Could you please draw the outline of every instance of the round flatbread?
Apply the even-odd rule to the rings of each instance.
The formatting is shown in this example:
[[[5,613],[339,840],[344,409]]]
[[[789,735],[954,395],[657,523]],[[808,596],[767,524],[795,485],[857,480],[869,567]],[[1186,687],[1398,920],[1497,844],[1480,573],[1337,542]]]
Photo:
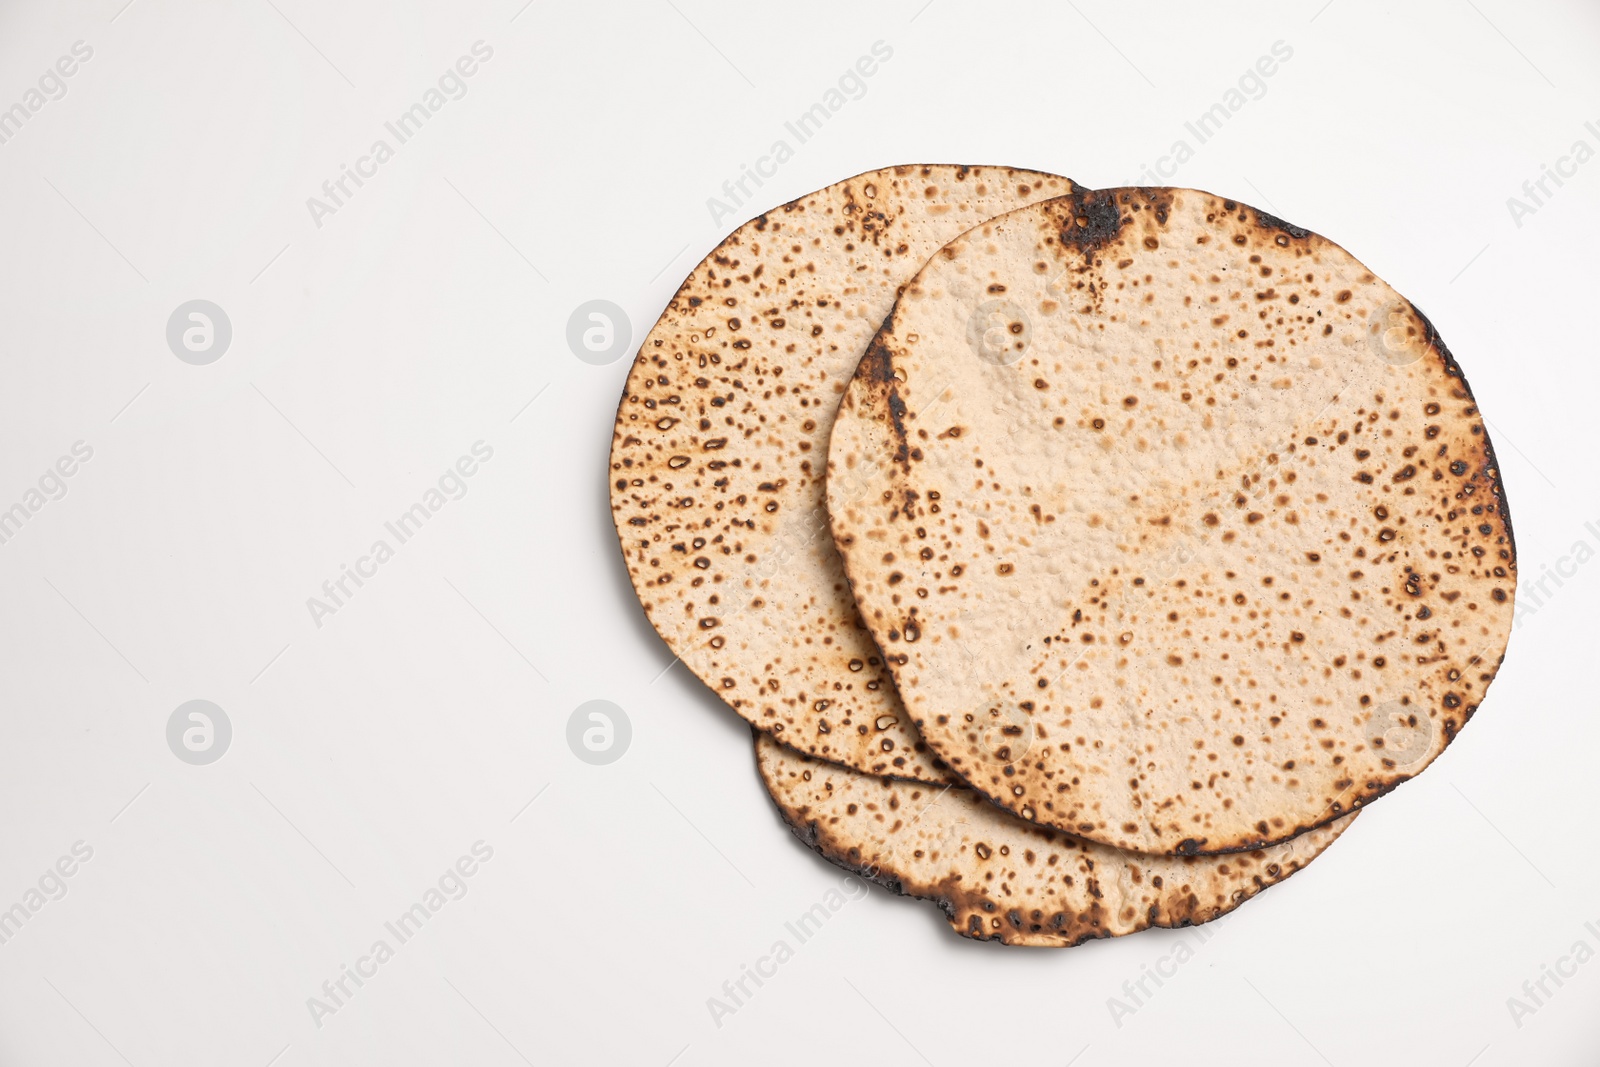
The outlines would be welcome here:
[[[1333,242],[1230,200],[1183,188],[1083,191],[994,218],[946,247],[910,283],[863,360],[834,425],[829,480],[870,481],[869,491],[829,496],[833,527],[857,601],[925,741],[976,789],[1019,816],[1103,843],[1146,852],[1209,854],[1276,843],[1371,801],[1426,767],[1474,713],[1498,667],[1511,629],[1516,559],[1497,463],[1471,389],[1434,328],[1411,304]]]
[[[619,405],[610,461],[612,511],[629,574],[651,623],[676,655],[742,717],[805,751],[863,770],[942,782],[947,775],[912,730],[875,645],[860,621],[827,526],[821,493],[829,432],[843,389],[902,285],[946,242],[987,217],[1073,190],[1067,179],[1015,169],[937,165],[882,169],[859,175],[774,209],[738,228],[694,269],[641,345]]]
[[[1084,841],[1010,817],[969,789],[870,776],[804,756],[758,732],[755,746],[759,771],[783,819],[802,841],[831,861],[903,895],[936,901],[958,934],[1016,945],[1063,947],[1149,928],[1197,925],[1219,917],[1308,864],[1345,830],[1354,814],[1286,843],[1235,855],[1200,857],[1142,855]]]

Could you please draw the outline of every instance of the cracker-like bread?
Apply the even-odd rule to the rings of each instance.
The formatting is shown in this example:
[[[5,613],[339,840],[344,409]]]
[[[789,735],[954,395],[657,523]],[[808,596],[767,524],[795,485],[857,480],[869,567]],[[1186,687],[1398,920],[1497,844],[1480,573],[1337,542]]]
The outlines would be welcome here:
[[[1271,848],[1223,856],[1149,856],[1087,842],[1010,817],[970,789],[870,776],[803,756],[761,733],[755,734],[758,769],[781,815],[800,839],[833,862],[900,893],[937,902],[958,934],[1016,945],[1070,947],[1095,938],[1118,936],[1147,928],[1195,925],[1217,918],[1308,864],[1341,834],[1355,814]]]
[[[1185,188],[1080,191],[987,221],[940,251],[908,286],[864,358],[834,424],[828,480],[853,490],[828,497],[832,524],[857,601],[926,743],[978,791],[1024,818],[1127,850],[1190,854],[1249,849],[1283,840],[1370,802],[1429,765],[1473,715],[1499,665],[1510,633],[1517,562],[1495,454],[1464,375],[1428,320],[1335,243],[1233,201]]]
[[[619,405],[610,462],[612,511],[629,574],[651,623],[683,663],[748,721],[807,752],[868,771],[943,782],[947,776],[913,731],[873,642],[860,621],[827,526],[822,497],[828,437],[840,397],[866,346],[906,281],[945,243],[987,217],[1074,189],[1067,179],[1011,168],[935,165],[887,168],[858,175],[775,209],[739,227],[694,269],[641,345]]]

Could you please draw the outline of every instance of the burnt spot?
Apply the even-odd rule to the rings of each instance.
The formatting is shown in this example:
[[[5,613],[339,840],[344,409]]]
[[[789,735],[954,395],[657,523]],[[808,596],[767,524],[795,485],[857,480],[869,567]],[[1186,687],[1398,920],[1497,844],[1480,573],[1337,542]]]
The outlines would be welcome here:
[[[896,461],[904,465],[909,463],[909,447],[905,422],[907,408],[897,391],[891,390],[887,399],[887,405],[897,445],[895,455]]]
[[[1279,231],[1292,238],[1299,239],[1304,239],[1312,236],[1312,231],[1295,225],[1268,213],[1255,209],[1257,220],[1260,225],[1266,228]]]
[[[903,465],[909,464],[911,453],[905,422],[907,407],[897,390],[898,382],[894,376],[893,362],[886,340],[894,331],[894,314],[892,310],[870,342],[857,367],[856,377],[867,384],[870,393],[883,395],[890,420],[890,427],[896,443],[895,460]]]
[[[1123,227],[1129,220],[1118,205],[1117,190],[1079,190],[1047,202],[1055,221],[1063,248],[1074,248],[1084,255],[1086,262],[1092,262],[1094,253],[1117,239]]]
[[[892,363],[884,338],[893,334],[894,328],[894,315],[892,310],[869,343],[858,365],[856,374],[865,381],[875,385],[892,387],[894,383]]]

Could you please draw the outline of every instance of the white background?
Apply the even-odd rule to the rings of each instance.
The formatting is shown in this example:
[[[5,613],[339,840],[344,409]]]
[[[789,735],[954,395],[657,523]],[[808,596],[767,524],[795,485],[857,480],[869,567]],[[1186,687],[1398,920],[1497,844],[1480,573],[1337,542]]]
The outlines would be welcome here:
[[[1581,138],[1600,149],[1600,9],[1587,2],[1317,0],[1229,5],[823,3],[762,7],[725,0],[584,4],[115,0],[65,5],[13,1],[0,12],[0,108],[12,105],[79,39],[94,55],[0,152],[0,510],[15,503],[79,439],[94,455],[0,550],[0,910],[18,902],[77,840],[94,854],[0,951],[0,1064],[145,1065],[905,1063],[1184,1063],[1580,1065],[1600,1054],[1600,961],[1587,961],[1532,1013],[1514,1018],[1507,1001],[1600,927],[1595,653],[1600,504],[1593,448],[1600,161],[1590,162],[1517,226],[1506,201]],[[854,172],[907,161],[1001,163],[1056,171],[1093,187],[1131,180],[1182,136],[1196,151],[1172,181],[1252,202],[1341,242],[1428,312],[1460,359],[1492,424],[1516,525],[1523,588],[1585,541],[1584,561],[1522,624],[1480,715],[1428,773],[1373,807],[1321,861],[1199,937],[1159,931],[1064,951],[1011,950],[957,939],[931,906],[873,893],[851,902],[719,1028],[706,1004],[843,877],[783,831],[755,775],[745,726],[671,659],[633,600],[608,517],[605,462],[627,360],[591,367],[567,350],[567,316],[590,298],[617,301],[641,338],[683,276],[737,221]],[[494,456],[338,613],[315,625],[306,604],[479,439]],[[319,1028],[307,1002],[480,839],[495,850],[467,886]],[[320,228],[305,204],[480,39],[494,57]],[[609,767],[582,764],[565,744],[567,716],[589,699],[615,700],[632,719],[632,747]],[[166,747],[167,717],[193,697],[223,706],[235,733],[220,762],[191,767]],[[195,297],[225,308],[234,340],[218,362],[192,367],[167,349],[167,316]],[[880,38],[894,55],[812,140],[796,147],[784,129]],[[1184,129],[1280,39],[1294,54],[1214,139],[1196,147]],[[783,136],[796,153],[733,218],[715,224],[705,202]],[[1108,999],[1185,945],[1195,954],[1131,1014],[1115,1017]]]

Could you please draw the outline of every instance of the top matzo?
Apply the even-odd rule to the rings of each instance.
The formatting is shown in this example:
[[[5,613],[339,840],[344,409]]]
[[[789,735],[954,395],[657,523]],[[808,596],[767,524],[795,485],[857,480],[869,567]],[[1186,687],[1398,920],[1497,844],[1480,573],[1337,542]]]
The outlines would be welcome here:
[[[1020,209],[973,230],[938,254],[909,286],[864,359],[834,425],[829,481],[868,476],[870,490],[828,504],[856,599],[928,744],[976,788],[1020,816],[1124,849],[1194,853],[1252,848],[1284,839],[1378,798],[1439,754],[1481,702],[1509,635],[1516,563],[1494,456],[1467,382],[1425,318],[1336,244],[1230,201],[1188,189],[1086,191]]]

